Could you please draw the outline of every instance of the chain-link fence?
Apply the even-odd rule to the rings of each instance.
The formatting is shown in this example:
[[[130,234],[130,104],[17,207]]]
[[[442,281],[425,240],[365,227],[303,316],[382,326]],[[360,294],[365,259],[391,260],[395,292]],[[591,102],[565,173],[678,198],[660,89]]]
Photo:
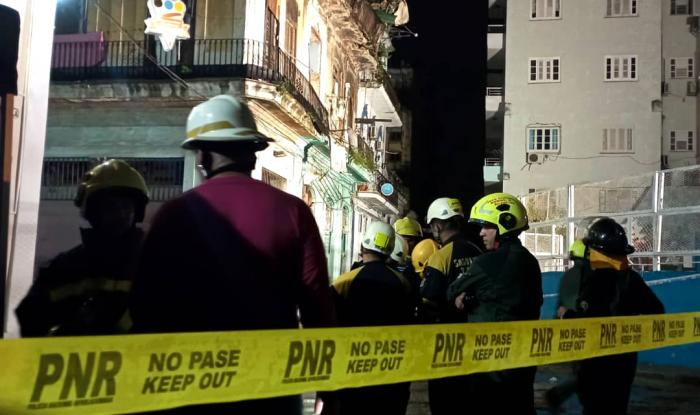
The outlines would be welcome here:
[[[543,271],[562,271],[567,265],[568,248],[573,241],[583,237],[586,227],[597,217],[608,216],[615,219],[626,229],[630,244],[637,250],[630,258],[637,269],[646,271],[695,269],[700,260],[700,165],[599,182],[573,185],[529,194],[521,197],[530,217],[530,229],[522,235],[523,244],[534,253],[540,261]]]

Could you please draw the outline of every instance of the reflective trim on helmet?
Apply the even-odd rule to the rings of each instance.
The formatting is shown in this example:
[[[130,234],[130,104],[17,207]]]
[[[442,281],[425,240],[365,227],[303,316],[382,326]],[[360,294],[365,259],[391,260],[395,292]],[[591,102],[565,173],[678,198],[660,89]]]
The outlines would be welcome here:
[[[201,134],[209,132],[223,129],[236,128],[233,124],[228,121],[220,121],[208,124],[207,124],[194,128],[187,132],[187,139],[194,138]]]
[[[382,249],[386,249],[389,245],[390,239],[388,235],[381,233],[377,233],[374,238],[374,242],[375,247]]]

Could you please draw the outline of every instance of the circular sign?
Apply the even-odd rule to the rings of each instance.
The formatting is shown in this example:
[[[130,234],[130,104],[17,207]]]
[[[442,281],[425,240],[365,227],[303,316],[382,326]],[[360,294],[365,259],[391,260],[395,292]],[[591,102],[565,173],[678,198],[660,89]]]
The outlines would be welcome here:
[[[390,183],[386,182],[388,183],[383,183],[380,188],[381,193],[385,196],[391,196],[394,192],[394,186]]]

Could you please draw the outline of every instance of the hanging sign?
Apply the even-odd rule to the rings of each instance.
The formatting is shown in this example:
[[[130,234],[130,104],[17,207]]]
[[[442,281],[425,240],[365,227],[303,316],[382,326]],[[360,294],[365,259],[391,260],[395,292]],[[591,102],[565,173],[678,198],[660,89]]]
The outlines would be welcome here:
[[[184,23],[184,18],[186,10],[186,6],[184,2],[180,0],[159,0],[160,6],[156,5],[155,0],[147,0],[147,6],[151,16],[145,20],[146,26],[145,33],[156,35],[160,40],[164,51],[171,51],[173,48],[177,39],[190,39],[189,25]]]
[[[383,183],[380,187],[380,191],[384,196],[388,197],[393,195],[394,193],[394,187],[392,183],[386,182],[387,183]]]

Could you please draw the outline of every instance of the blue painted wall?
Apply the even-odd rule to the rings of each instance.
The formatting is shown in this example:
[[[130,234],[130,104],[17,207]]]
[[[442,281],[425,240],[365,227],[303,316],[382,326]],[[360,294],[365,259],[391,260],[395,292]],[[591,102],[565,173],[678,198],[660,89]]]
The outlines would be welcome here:
[[[700,274],[692,272],[648,272],[641,275],[651,285],[653,290],[665,306],[667,313],[693,312],[700,311]],[[690,345],[671,347],[642,352],[640,354],[640,361],[648,363],[696,368],[700,368],[700,343]],[[559,282],[563,273],[559,272],[545,272],[543,276],[544,303],[541,310],[541,319],[551,319],[555,316]]]

